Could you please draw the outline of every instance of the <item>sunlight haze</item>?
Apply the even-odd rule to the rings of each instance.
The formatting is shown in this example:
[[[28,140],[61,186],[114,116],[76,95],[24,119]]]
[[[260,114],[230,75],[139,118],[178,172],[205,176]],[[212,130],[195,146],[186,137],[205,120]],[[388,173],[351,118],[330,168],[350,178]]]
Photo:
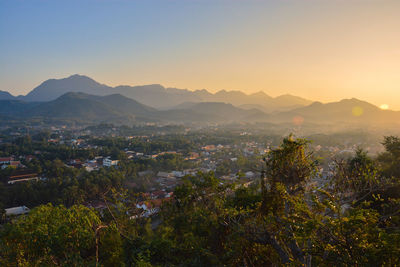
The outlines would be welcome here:
[[[289,93],[312,100],[326,102],[354,97],[368,101],[384,109],[391,108],[400,111],[400,1],[376,1],[372,0],[334,1],[194,1],[122,1],[40,1],[0,1],[0,36],[5,39],[0,43],[0,90],[8,91],[15,95],[27,93],[42,82],[51,78],[62,78],[77,73],[86,75],[102,83],[113,86],[124,85],[162,84],[167,87],[186,88],[190,90],[205,89],[214,92],[221,90],[239,90],[249,93],[263,91],[272,96]]]

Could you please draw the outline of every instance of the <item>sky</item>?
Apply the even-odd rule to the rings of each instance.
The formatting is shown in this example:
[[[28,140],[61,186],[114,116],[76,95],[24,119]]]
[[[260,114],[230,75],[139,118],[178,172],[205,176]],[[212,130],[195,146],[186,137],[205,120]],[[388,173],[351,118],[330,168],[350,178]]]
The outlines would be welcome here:
[[[161,84],[167,87],[187,88],[191,90],[206,89],[212,92],[220,90],[239,90],[249,93],[263,91],[272,96],[276,96],[287,93],[318,101],[327,102],[354,97],[368,101],[379,106],[385,104],[392,109],[400,110],[400,0],[176,0],[0,0],[0,90],[8,91],[15,95],[27,93],[48,78],[62,78],[76,73],[89,76],[97,81],[111,86],[126,85]]]

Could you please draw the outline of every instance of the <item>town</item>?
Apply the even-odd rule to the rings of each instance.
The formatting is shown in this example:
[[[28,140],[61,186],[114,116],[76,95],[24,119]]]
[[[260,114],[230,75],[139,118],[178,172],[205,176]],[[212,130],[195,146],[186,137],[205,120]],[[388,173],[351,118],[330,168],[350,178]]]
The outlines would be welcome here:
[[[98,209],[105,209],[104,194],[112,185],[120,189],[126,189],[135,200],[132,205],[136,208],[131,217],[155,215],[163,201],[170,201],[176,186],[182,184],[186,176],[195,176],[199,173],[213,173],[219,179],[221,184],[248,186],[259,181],[264,158],[270,150],[279,144],[280,138],[275,135],[267,136],[238,129],[223,134],[215,127],[204,129],[176,128],[168,126],[158,126],[156,131],[152,128],[146,132],[145,127],[137,129],[107,125],[71,128],[65,126],[44,128],[40,127],[3,129],[0,141],[1,152],[0,158],[1,203],[7,218],[26,213],[36,206],[50,202],[68,205],[80,203]],[[318,138],[319,143],[312,143],[311,147],[320,158],[318,175],[314,181],[323,181],[329,174],[333,159],[351,156],[358,147],[365,147],[371,154],[379,153],[380,144],[374,145],[368,142],[371,138],[358,138],[357,144],[349,133],[335,142],[328,136]],[[89,185],[92,181],[96,186],[96,191]],[[47,192],[47,194],[38,193],[37,190]],[[73,190],[74,199],[72,199],[70,190]],[[99,177],[105,177],[101,182]],[[137,131],[137,135],[132,134]]]

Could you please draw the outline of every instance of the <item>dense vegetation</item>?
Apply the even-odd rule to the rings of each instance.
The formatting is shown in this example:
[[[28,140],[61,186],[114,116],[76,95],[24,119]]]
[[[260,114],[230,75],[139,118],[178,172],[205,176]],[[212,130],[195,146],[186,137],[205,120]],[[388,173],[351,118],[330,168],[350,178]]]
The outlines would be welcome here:
[[[308,141],[301,139],[295,139],[290,136],[278,147],[270,151],[265,158],[261,177],[247,187],[223,184],[211,173],[202,173],[184,178],[184,182],[175,189],[173,201],[165,202],[157,215],[143,218],[132,216],[139,213],[135,206],[137,199],[121,188],[124,172],[130,171],[132,175],[138,171],[126,167],[77,175],[61,166],[52,170],[60,190],[72,190],[65,193],[55,193],[68,198],[57,201],[40,191],[44,203],[54,203],[39,206],[26,215],[4,225],[0,231],[0,266],[231,266],[269,266],[273,265],[306,266],[394,266],[400,265],[400,162],[400,139],[396,137],[385,137],[383,144],[386,150],[376,158],[371,158],[360,148],[351,159],[336,160],[330,176],[325,179],[320,178],[316,169],[318,163],[308,148]],[[107,202],[107,209],[100,212],[82,206],[83,200],[79,197],[90,199],[89,193]],[[40,183],[32,186],[32,192],[40,189]]]

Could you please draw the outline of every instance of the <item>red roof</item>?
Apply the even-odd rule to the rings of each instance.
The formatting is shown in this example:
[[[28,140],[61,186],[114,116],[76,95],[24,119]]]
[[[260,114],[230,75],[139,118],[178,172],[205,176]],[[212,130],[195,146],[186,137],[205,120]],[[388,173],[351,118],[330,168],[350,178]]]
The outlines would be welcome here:
[[[11,176],[8,178],[12,180],[13,179],[31,178],[34,178],[38,176],[38,174],[36,173],[30,173],[26,174],[23,174]]]

